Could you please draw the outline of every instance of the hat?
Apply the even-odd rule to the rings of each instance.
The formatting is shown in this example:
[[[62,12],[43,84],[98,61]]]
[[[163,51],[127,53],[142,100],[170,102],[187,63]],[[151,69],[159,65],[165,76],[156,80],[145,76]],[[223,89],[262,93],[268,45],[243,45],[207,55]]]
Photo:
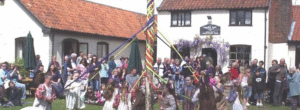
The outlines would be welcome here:
[[[206,54],[201,55],[204,57],[206,57]]]
[[[71,58],[73,58],[77,57],[77,54],[76,53],[72,53],[71,56]]]

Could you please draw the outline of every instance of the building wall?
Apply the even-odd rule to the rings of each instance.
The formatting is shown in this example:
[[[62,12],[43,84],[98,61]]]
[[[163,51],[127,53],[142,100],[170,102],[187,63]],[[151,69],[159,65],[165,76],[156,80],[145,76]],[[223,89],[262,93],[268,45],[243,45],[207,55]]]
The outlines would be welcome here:
[[[0,55],[0,62],[2,62],[6,61],[11,63],[15,61],[15,39],[21,37],[26,37],[30,31],[34,40],[34,46],[36,55],[39,54],[43,63],[46,68],[50,59],[49,55],[49,51],[50,39],[48,34],[43,34],[42,30],[42,26],[38,23],[40,22],[31,18],[27,12],[22,8],[19,5],[15,0],[6,0],[4,6],[0,6],[0,23],[1,21],[0,30],[0,40],[1,38],[0,45],[1,51],[2,51]]]
[[[158,17],[158,30],[162,32],[173,44],[180,39],[184,39],[191,40],[196,36],[194,35],[200,35],[200,27],[208,23],[207,16],[212,16],[212,23],[221,27],[221,35],[214,35],[214,40],[227,42],[231,45],[237,45],[241,44],[246,45],[251,45],[252,49],[252,53],[251,57],[252,59],[256,58],[259,60],[264,60],[264,48],[265,26],[265,9],[254,9],[252,16],[252,26],[229,26],[229,10],[204,10],[192,11],[191,22],[191,27],[171,27],[171,13],[166,11],[159,12]],[[170,57],[171,50],[165,44],[158,40],[158,50],[157,57]],[[221,65],[223,67],[223,71],[227,71],[228,63]],[[267,23],[267,31],[268,29],[268,21]],[[207,36],[199,36],[203,38]],[[267,20],[268,18],[268,11],[267,13]],[[266,31],[268,37],[268,30],[267,32]]]
[[[270,43],[269,45],[269,49],[268,49],[270,54],[268,54],[268,60],[269,64],[268,67],[272,66],[271,65],[272,60],[278,60],[279,63],[280,59],[284,58],[288,67],[296,65],[295,64],[296,47],[296,45],[295,44],[281,43]]]
[[[53,33],[54,39],[54,46],[53,55],[56,55],[57,57],[57,61],[60,63],[62,63],[64,57],[62,56],[63,54],[63,40],[66,39],[70,38],[78,40],[80,42],[84,43],[88,43],[88,52],[93,55],[97,55],[97,43],[100,42],[107,42],[109,45],[109,53],[111,52],[124,42],[127,39],[110,38],[98,36],[84,35],[74,34],[59,32],[57,33]],[[145,50],[146,46],[145,45],[145,41],[140,41],[139,43],[139,47],[142,60],[146,59],[145,58]],[[120,57],[129,57],[130,55],[131,46],[128,46],[124,51],[115,58],[117,60],[119,60]],[[125,47],[125,45],[120,48],[120,49],[116,51],[113,55],[115,55]]]

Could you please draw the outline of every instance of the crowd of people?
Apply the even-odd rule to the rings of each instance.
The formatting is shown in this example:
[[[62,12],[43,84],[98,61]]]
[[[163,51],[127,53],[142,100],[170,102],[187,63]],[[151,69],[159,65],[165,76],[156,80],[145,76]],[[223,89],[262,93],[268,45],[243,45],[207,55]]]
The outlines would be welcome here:
[[[160,57],[153,66],[155,72],[159,75],[153,75],[151,82],[154,91],[151,99],[159,104],[160,110],[177,110],[181,108],[184,110],[193,110],[197,109],[206,110],[227,110],[232,104],[232,109],[237,110],[247,109],[248,106],[255,105],[261,108],[266,101],[275,106],[287,105],[290,103],[293,110],[296,110],[299,102],[300,88],[300,70],[293,66],[288,69],[285,63],[285,59],[280,59],[280,63],[276,60],[272,60],[272,65],[267,72],[263,66],[265,62],[255,59],[250,63],[241,64],[238,59],[230,65],[228,72],[223,73],[220,65],[213,66],[212,61],[204,56],[194,58],[185,57],[184,62],[183,60],[164,58],[163,62]],[[110,110],[114,109],[123,110],[140,110],[145,109],[146,76],[140,76],[143,74],[134,68],[128,68],[129,59],[124,57],[120,57],[120,61],[116,61],[112,55],[109,59],[96,58],[98,56],[89,54],[85,56],[81,51],[79,55],[73,53],[64,57],[64,61],[62,67],[56,60],[56,56],[53,56],[46,72],[44,72],[44,68],[39,55],[36,56],[37,62],[37,68],[30,71],[30,77],[33,81],[31,86],[37,88],[35,92],[35,100],[32,107],[23,108],[23,110],[30,110],[34,109],[43,110],[48,110],[52,108],[51,102],[57,97],[66,99],[66,108],[69,110],[85,108],[85,104],[102,105],[104,110]],[[1,64],[0,75],[0,104],[6,107],[19,106],[23,105],[21,100],[26,98],[26,85],[21,83],[22,78],[17,67],[13,64],[8,65],[6,62]],[[230,88],[229,94],[225,92],[226,88]],[[7,101],[4,100],[4,93],[6,93]],[[100,65],[96,64],[100,61],[102,61]],[[182,107],[179,107],[180,103],[182,103]]]

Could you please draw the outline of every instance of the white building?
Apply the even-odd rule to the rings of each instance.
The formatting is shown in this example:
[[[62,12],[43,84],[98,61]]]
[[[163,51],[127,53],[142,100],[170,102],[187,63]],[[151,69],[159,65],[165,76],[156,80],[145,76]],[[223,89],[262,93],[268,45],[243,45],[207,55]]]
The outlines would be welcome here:
[[[140,29],[146,22],[146,15],[136,13],[103,5],[81,0],[4,0],[0,0],[1,3],[0,8],[0,36],[1,40],[0,43],[1,47],[0,62],[13,62],[19,58],[23,58],[25,42],[25,38],[30,31],[34,40],[35,53],[41,56],[41,59],[45,67],[47,68],[52,56],[56,55],[59,63],[62,63],[64,56],[69,54],[72,52],[78,53],[81,51],[86,54],[89,53],[99,57],[103,57],[114,50],[118,46],[125,41]],[[143,32],[137,35],[139,42],[142,59],[144,59],[145,47],[145,35]],[[117,59],[123,56],[125,57],[129,57],[130,47],[124,50],[123,53],[116,58]]]
[[[271,60],[276,59],[285,58],[288,65],[295,65],[295,55],[292,51],[292,47],[289,47],[288,40],[288,34],[289,36],[292,22],[292,1],[290,0],[214,0],[164,0],[158,9],[158,30],[160,31],[171,40],[173,44],[178,45],[176,42],[181,39],[190,40],[192,41],[196,35],[203,39],[210,35],[200,35],[200,27],[207,25],[209,21],[212,24],[220,27],[219,34],[213,35],[213,41],[220,42],[228,42],[231,46],[226,50],[227,58],[225,62],[220,61],[220,52],[204,44],[199,52],[195,53],[190,49],[183,49],[188,51],[183,51],[180,53],[184,56],[196,57],[205,54],[212,54],[212,58],[216,61],[214,65],[222,65],[223,71],[227,71],[230,63],[236,59],[239,59],[243,65],[243,63],[250,63],[250,60],[257,59],[265,62],[267,69],[271,64]],[[171,49],[162,42],[159,39],[157,43],[158,49],[157,57],[177,57],[172,54]]]

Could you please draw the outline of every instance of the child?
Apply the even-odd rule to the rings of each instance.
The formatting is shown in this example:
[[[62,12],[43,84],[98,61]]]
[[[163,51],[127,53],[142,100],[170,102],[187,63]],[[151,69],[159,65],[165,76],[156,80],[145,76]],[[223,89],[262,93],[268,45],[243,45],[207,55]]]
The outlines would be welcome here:
[[[253,90],[255,95],[254,96],[254,97],[257,101],[256,106],[261,106],[261,107],[263,106],[262,102],[264,89],[265,83],[265,81],[262,75],[260,75],[260,71],[259,69],[255,71],[255,76],[253,78]]]
[[[100,89],[101,90],[97,92],[97,98],[98,98],[96,102],[97,103],[101,104],[99,105],[104,105],[105,101],[104,94],[106,90],[106,88],[105,84],[102,84]]]
[[[72,81],[73,83],[68,87],[65,87],[66,93],[67,94],[66,97],[66,108],[69,110],[77,109],[81,109],[85,108],[84,99],[83,99],[87,89],[87,82],[82,81],[81,79],[76,79],[78,78],[80,74],[76,71],[74,71],[73,75],[73,79],[66,82],[66,86],[69,85]],[[73,82],[74,80],[76,82]]]
[[[10,81],[9,84],[9,88],[6,90],[7,94],[8,101],[8,105],[17,106],[22,106],[21,101],[22,94],[22,90],[19,88],[15,87],[15,83],[12,81]]]
[[[229,103],[233,104],[233,106],[232,110],[244,110],[244,108],[241,102],[242,99],[241,96],[242,98],[241,93],[241,86],[237,84],[233,83],[235,84],[232,86],[231,85],[230,95],[228,99],[227,99]]]
[[[186,76],[186,85],[181,91],[181,95],[185,96],[186,98],[184,98],[182,105],[184,107],[181,107],[185,110],[192,110],[196,109],[196,105],[190,100],[188,100],[191,99],[192,99],[193,96],[196,90],[196,88],[193,84],[193,80],[192,76],[188,76],[187,78]],[[189,99],[186,99],[188,98],[190,98]]]
[[[87,103],[92,103],[92,102],[95,98],[94,99],[94,94],[92,90],[92,87],[88,87],[87,89],[87,93],[85,94],[86,102]]]
[[[128,90],[129,88],[129,83],[125,81],[124,83],[123,81],[121,92],[121,96],[120,94],[121,99],[120,103],[118,107],[118,110],[131,110],[131,92],[130,94]]]
[[[252,92],[252,80],[251,69],[249,68],[246,69],[246,74],[242,75],[241,82],[242,87],[243,91],[244,104],[247,106],[250,106],[249,101],[248,103],[250,96],[251,98]]]
[[[107,86],[107,90],[105,92],[104,97],[106,100],[104,105],[103,110],[113,110],[113,108],[114,100],[117,94],[118,94],[118,90],[117,85],[118,85],[117,81],[114,80],[110,82],[109,83]]]
[[[215,79],[216,83],[216,84],[217,85],[213,86],[215,93],[216,109],[217,110],[227,110],[228,108],[228,104],[226,100],[225,91],[224,93],[225,87],[223,85],[224,81],[222,79],[222,82],[220,76],[216,75],[214,79]]]
[[[46,74],[45,77],[45,82],[42,84],[40,84],[36,91],[35,95],[36,97],[33,104],[33,107],[27,107],[20,110],[52,110],[52,101],[56,98],[55,91],[54,87],[52,86],[51,85],[52,79],[52,75],[50,74]]]
[[[162,102],[162,107],[159,109],[164,110],[179,110],[178,106],[176,102],[177,102],[177,99],[175,95],[175,88],[173,84],[169,83],[167,85],[166,83],[165,89],[164,87],[163,93],[165,96],[163,99],[162,95],[159,95],[160,100],[164,100]]]

